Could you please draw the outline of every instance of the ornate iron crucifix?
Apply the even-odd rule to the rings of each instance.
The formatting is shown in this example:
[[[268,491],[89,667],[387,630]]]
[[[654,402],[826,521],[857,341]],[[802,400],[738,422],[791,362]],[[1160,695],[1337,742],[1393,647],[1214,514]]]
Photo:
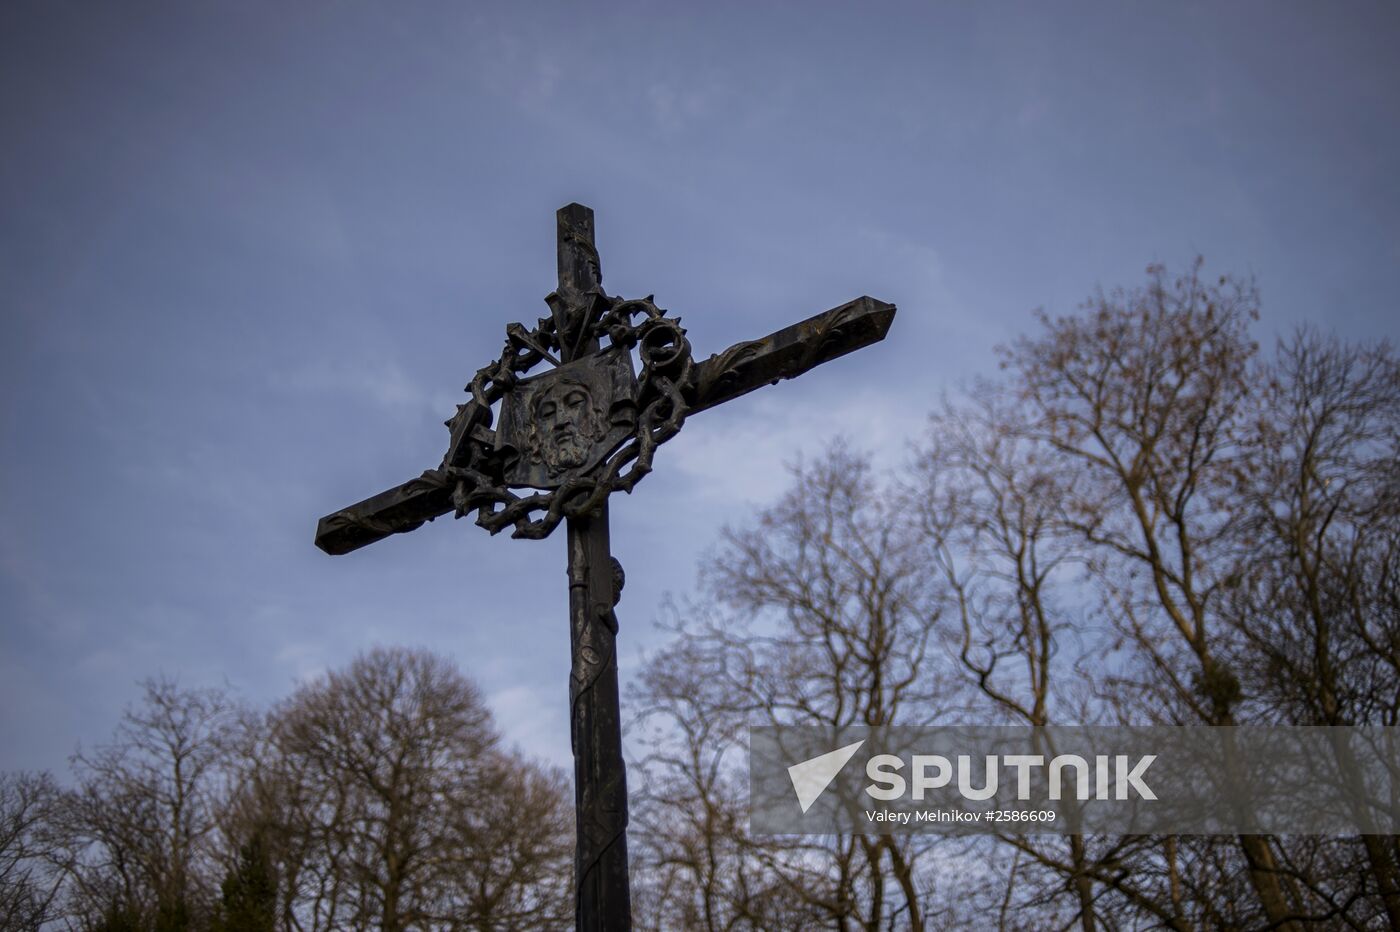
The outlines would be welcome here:
[[[609,551],[608,496],[615,491],[629,492],[651,469],[654,450],[680,430],[686,417],[884,339],[896,307],[865,296],[756,340],[740,343],[702,362],[694,360],[681,323],[648,298],[625,300],[604,293],[591,209],[573,203],[557,211],[558,289],[546,297],[551,313],[530,330],[512,322],[501,358],[479,370],[467,388],[472,397],[448,422],[450,441],[442,463],[413,480],[320,519],[315,544],[329,555],[344,554],[452,511],[458,518],[475,511],[477,524],[494,534],[510,526],[516,538],[543,539],[563,520],[567,525],[571,656],[571,739],[575,763],[576,817],[576,927],[581,930],[629,930],[630,902],[626,848],[627,800],[621,734],[615,642],[622,569]]]

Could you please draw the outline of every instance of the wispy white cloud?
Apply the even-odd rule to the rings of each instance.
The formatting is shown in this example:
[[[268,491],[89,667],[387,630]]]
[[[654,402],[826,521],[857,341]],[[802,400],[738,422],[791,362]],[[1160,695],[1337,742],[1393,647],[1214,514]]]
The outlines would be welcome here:
[[[793,392],[758,393],[743,400],[742,410],[725,411],[722,418],[705,423],[703,414],[685,428],[691,433],[682,454],[673,458],[697,496],[715,504],[743,502],[764,504],[779,497],[792,482],[788,466],[801,457],[816,457],[836,436],[844,436],[857,448],[871,451],[880,467],[894,467],[900,463],[910,443],[920,437],[933,399],[911,399],[896,385],[864,388],[831,399]]]
[[[451,404],[444,401],[444,394],[438,386],[431,387],[412,378],[402,365],[393,360],[382,360],[370,365],[355,365],[323,357],[317,358],[291,371],[272,371],[267,376],[270,387],[279,391],[353,398],[367,401],[386,409],[407,409],[430,410],[434,413],[451,413]]]
[[[323,674],[327,668],[325,653],[322,644],[308,641],[292,641],[284,644],[276,650],[272,658],[275,664],[289,670],[295,682],[301,683],[309,681]]]
[[[529,756],[563,766],[570,761],[569,731],[566,716],[567,706],[560,702],[556,691],[545,691],[529,685],[518,685],[501,689],[489,694],[488,703],[495,716],[497,724],[509,743]]]
[[[702,76],[689,76],[684,83],[661,80],[646,85],[645,95],[653,122],[664,133],[674,133],[689,129],[696,123],[714,115],[729,96],[728,84],[714,75]]]

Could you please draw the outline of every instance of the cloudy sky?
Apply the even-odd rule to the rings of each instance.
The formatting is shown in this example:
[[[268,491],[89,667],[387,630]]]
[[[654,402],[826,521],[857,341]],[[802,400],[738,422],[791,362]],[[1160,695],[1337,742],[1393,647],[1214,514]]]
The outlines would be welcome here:
[[[5,3],[0,11],[0,768],[64,768],[76,742],[101,740],[144,676],[165,672],[190,685],[227,683],[259,703],[374,643],[425,645],[449,654],[484,687],[509,737],[532,754],[567,761],[567,632],[563,540],[514,541],[450,519],[335,559],[311,546],[317,517],[436,466],[464,382],[499,352],[508,321],[535,321],[554,282],[554,210],[573,200],[593,206],[608,292],[655,299],[682,318],[701,357],[867,293],[901,308],[888,342],[695,418],[656,458],[656,472],[613,508],[613,545],[630,578],[621,610],[624,684],[663,637],[652,628],[665,594],[692,591],[697,561],[720,531],[784,489],[784,463],[841,433],[894,463],[940,393],[991,369],[994,345],[1030,327],[1032,309],[1070,310],[1097,286],[1137,285],[1149,261],[1180,267],[1200,252],[1211,270],[1256,275],[1265,303],[1262,338],[1309,320],[1356,339],[1400,334],[1400,15],[1382,3],[613,3]]]

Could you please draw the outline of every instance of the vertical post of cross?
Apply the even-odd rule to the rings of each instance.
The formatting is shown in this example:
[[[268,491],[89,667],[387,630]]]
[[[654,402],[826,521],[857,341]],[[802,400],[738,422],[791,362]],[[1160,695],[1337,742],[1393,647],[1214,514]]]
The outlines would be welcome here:
[[[607,501],[590,515],[567,518],[568,569],[571,647],[571,740],[575,766],[576,823],[575,891],[576,929],[591,932],[630,930],[631,922],[626,831],[628,819],[625,767],[623,759],[616,648],[617,621],[614,608],[619,596],[621,573],[610,553]],[[598,350],[598,340],[588,335],[595,294],[601,284],[601,271],[594,241],[593,210],[572,203],[557,212],[558,290],[552,304],[563,360],[567,362]]]

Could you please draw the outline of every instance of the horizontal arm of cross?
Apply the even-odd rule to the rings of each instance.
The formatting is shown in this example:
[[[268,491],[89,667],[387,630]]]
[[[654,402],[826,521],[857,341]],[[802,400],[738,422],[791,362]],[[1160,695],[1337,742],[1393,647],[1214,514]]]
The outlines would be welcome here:
[[[705,410],[769,384],[795,377],[823,363],[884,339],[897,309],[893,305],[865,296],[753,341],[740,343],[696,365],[692,386],[686,395],[690,414]],[[315,544],[332,556],[347,553],[394,534],[407,531],[453,510],[450,488],[425,476],[394,487],[319,520]]]

